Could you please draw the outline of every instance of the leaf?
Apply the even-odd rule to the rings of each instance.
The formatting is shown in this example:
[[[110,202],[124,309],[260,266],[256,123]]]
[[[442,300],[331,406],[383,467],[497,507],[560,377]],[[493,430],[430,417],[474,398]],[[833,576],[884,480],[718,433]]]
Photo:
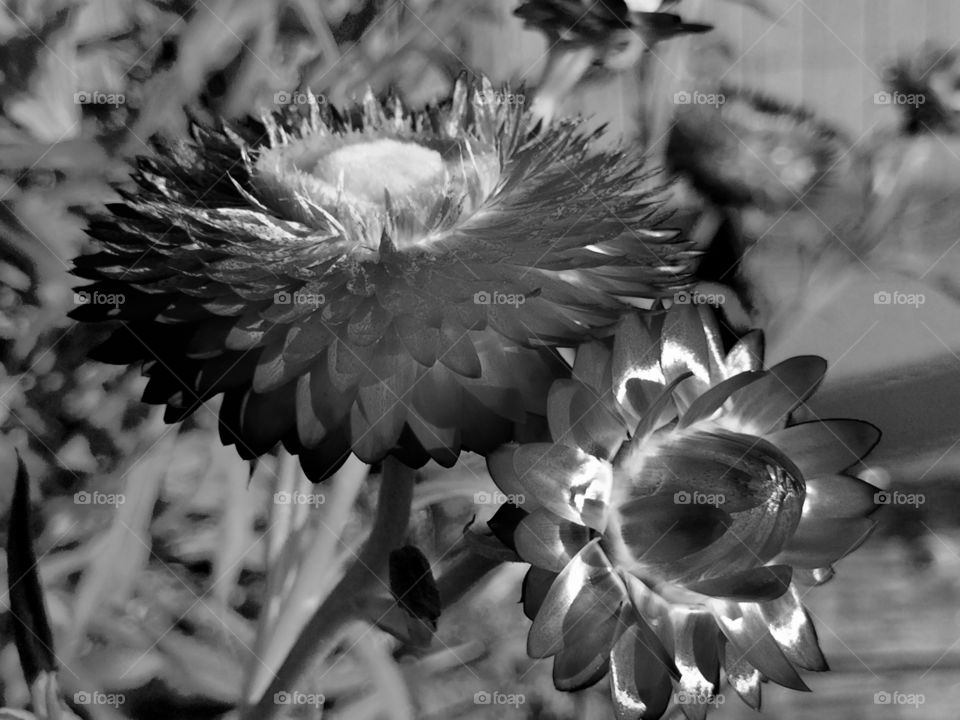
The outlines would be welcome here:
[[[37,560],[30,531],[31,513],[29,494],[29,476],[18,452],[16,484],[11,508],[6,550],[9,600],[15,642],[26,681],[31,686],[42,672],[56,672],[58,665],[54,651],[54,642],[45,608],[43,593],[37,569]]]

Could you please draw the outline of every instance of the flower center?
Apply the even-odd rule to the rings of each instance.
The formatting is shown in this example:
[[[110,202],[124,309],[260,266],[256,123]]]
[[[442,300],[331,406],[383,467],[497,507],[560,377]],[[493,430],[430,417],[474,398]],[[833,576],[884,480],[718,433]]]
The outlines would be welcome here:
[[[347,145],[321,157],[316,163],[312,171],[313,175],[333,185],[342,184],[343,189],[358,199],[368,202],[382,204],[385,190],[395,198],[406,196],[424,187],[442,180],[445,167],[441,154],[435,150],[413,143],[402,142],[386,137],[369,142]]]

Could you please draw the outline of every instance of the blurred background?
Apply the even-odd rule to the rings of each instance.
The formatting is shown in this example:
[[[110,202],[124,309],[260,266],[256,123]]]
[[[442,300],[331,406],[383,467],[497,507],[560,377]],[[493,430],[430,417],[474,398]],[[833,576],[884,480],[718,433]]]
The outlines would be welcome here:
[[[149,154],[151,135],[182,136],[189,113],[205,121],[267,111],[306,88],[341,106],[365,90],[394,88],[413,106],[441,97],[465,69],[533,92],[546,61],[547,41],[514,18],[515,0],[6,0],[0,3],[0,525],[5,534],[14,477],[12,447],[21,450],[33,480],[36,546],[62,670],[61,683],[79,715],[91,718],[228,717],[244,690],[258,686],[359,544],[373,501],[353,471],[312,489],[289,459],[266,457],[254,470],[219,445],[214,405],[181,426],[165,427],[155,410],[137,401],[144,382],[137,373],[84,360],[98,333],[64,317],[83,298],[73,292],[69,260],[86,250],[85,216],[114,200],[136,154]],[[862,550],[839,564],[838,577],[806,598],[834,673],[807,678],[812,696],[767,687],[763,713],[772,718],[956,718],[960,699],[960,321],[956,299],[920,273],[906,274],[871,257],[802,275],[802,292],[783,297],[781,311],[765,318],[771,362],[793,354],[822,354],[832,367],[813,410],[822,416],[863,417],[886,433],[870,464],[873,483],[903,492],[879,514],[881,529]],[[571,94],[562,110],[608,126],[608,140],[659,159],[675,107],[674,97],[705,73],[810,109],[866,149],[898,134],[898,109],[881,97],[884,65],[933,41],[947,50],[960,42],[960,4],[952,0],[683,0],[684,19],[713,23],[714,33],[660,45],[649,70],[602,75]],[[522,567],[503,567],[443,616],[433,648],[399,657],[388,633],[347,627],[344,648],[317,676],[316,702],[291,707],[291,716],[361,718],[611,718],[605,686],[571,696],[553,691],[549,663],[527,660],[523,643],[528,623],[517,605]],[[469,458],[452,474],[426,470],[417,494],[417,542],[439,562],[466,524],[494,513],[476,493],[483,464]],[[0,706],[24,708],[29,701],[10,633],[6,594],[0,594]],[[313,513],[290,511],[283,543],[300,549],[293,561],[266,530],[277,476],[291,492],[324,493]],[[935,261],[960,277],[960,230]],[[729,693],[713,717],[734,719],[754,715]],[[922,304],[877,303],[883,292],[923,297]]]

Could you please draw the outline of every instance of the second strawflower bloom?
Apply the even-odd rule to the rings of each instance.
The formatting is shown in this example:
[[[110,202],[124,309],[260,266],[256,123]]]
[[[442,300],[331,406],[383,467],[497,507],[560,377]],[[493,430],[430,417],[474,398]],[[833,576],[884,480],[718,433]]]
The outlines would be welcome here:
[[[859,462],[880,438],[874,426],[853,420],[794,422],[793,415],[817,388],[827,367],[820,357],[795,357],[763,370],[762,335],[753,332],[725,353],[712,309],[679,305],[655,319],[627,316],[619,326],[611,352],[597,342],[580,347],[572,379],[555,382],[548,399],[551,442],[507,446],[487,458],[491,474],[504,493],[522,500],[523,515],[511,536],[519,556],[532,565],[524,584],[524,607],[532,621],[527,648],[531,657],[554,657],[554,682],[559,689],[576,690],[597,682],[608,673],[617,718],[659,718],[673,699],[691,720],[703,718],[720,688],[721,674],[748,705],[759,707],[761,681],[767,679],[793,689],[807,689],[797,669],[827,670],[813,625],[801,602],[807,588],[829,579],[834,563],[860,545],[872,530],[876,488],[844,472]]]

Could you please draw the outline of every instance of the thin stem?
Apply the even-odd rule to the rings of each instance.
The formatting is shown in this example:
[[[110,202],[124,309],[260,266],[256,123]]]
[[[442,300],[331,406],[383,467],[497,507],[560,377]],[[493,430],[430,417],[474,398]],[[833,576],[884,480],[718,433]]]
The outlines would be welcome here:
[[[416,472],[391,457],[384,460],[375,522],[368,540],[360,554],[328,597],[313,614],[259,702],[243,715],[249,720],[272,720],[284,706],[274,703],[275,694],[293,691],[305,674],[331,650],[330,643],[346,622],[358,616],[365,600],[382,589],[390,551],[402,545],[408,526]]]

